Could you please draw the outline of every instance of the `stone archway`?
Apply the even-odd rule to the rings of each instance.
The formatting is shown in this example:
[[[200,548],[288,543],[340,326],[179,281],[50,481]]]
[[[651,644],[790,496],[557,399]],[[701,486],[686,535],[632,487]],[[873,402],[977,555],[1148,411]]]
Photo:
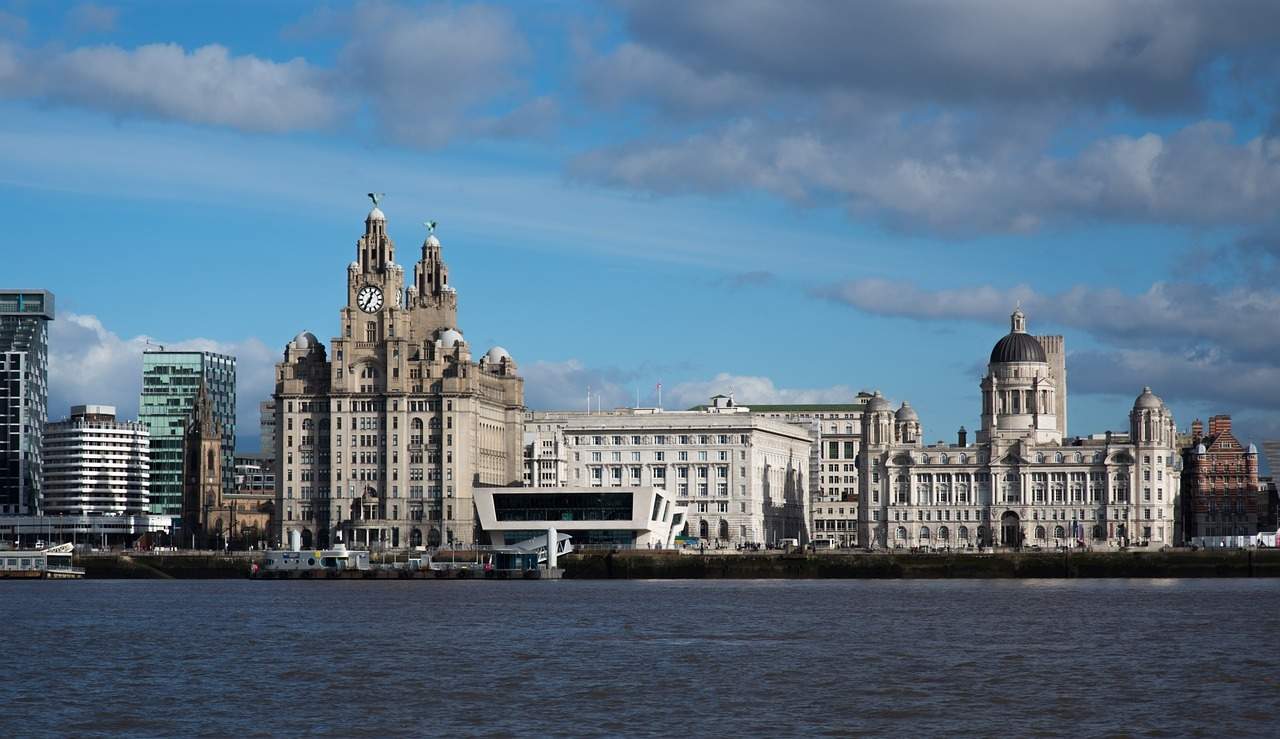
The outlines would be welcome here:
[[[1001,516],[1001,544],[1006,547],[1020,547],[1022,543],[1022,535],[1020,518],[1016,512],[1008,511]]]
[[[422,546],[423,542],[422,530],[415,528],[411,530],[410,537],[410,546],[415,547]]]
[[[700,539],[705,540],[709,539],[709,526],[707,521],[704,519],[700,521],[699,527],[699,531]]]
[[[440,546],[442,539],[440,529],[432,527],[428,533],[428,546],[435,548]]]
[[[310,529],[304,528],[301,532],[301,547],[304,549],[313,549],[313,535]]]

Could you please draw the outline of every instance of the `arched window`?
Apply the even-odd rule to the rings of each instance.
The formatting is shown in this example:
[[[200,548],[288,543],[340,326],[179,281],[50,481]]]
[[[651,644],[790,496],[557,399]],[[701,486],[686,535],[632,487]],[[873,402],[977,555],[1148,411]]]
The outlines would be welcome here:
[[[959,541],[966,542],[969,540],[969,529],[965,526],[960,526],[958,529],[958,537]]]
[[[730,532],[729,523],[722,518],[719,523],[719,538],[722,540],[728,540],[730,537]]]
[[[215,460],[214,453],[212,449],[207,451],[207,460],[206,464],[209,471],[213,471],[215,464]]]
[[[1058,525],[1054,527],[1054,537],[1057,539],[1061,539],[1065,538],[1065,529],[1062,525]]]
[[[1046,535],[1045,527],[1041,525],[1037,525],[1035,528],[1035,538],[1038,540],[1044,540]]]
[[[923,454],[920,459],[921,463],[926,464],[930,463],[930,458],[928,454]]]
[[[949,463],[949,459],[948,455],[944,454],[940,454],[940,460],[939,460],[941,464],[947,464]]]
[[[938,540],[945,543],[950,541],[950,532],[948,526],[941,526],[938,531]]]
[[[967,455],[963,453],[959,455],[959,464],[967,464],[968,460]]]
[[[907,538],[907,532],[905,527],[899,526],[896,531],[895,535],[897,540],[901,541],[905,541]]]
[[[700,521],[699,528],[699,532],[700,538],[704,540],[709,539],[709,524],[705,519]]]
[[[927,542],[930,538],[931,533],[928,526],[923,526],[920,530],[920,540],[923,542]]]
[[[1066,457],[1061,453],[1057,453],[1055,459],[1056,462],[1060,464],[1064,462]]]
[[[1037,464],[1043,464],[1045,461],[1045,456],[1041,453],[1037,453],[1035,460]]]
[[[1075,462],[1078,463],[1082,463],[1083,461],[1083,456],[1081,453],[1077,452],[1075,455]]]

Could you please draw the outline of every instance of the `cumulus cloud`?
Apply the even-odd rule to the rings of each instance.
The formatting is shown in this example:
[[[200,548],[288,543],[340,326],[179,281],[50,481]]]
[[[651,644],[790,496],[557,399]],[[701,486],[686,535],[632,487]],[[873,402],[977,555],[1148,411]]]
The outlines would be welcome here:
[[[606,109],[622,104],[655,114],[639,139],[604,144],[572,160],[569,172],[584,180],[659,194],[759,190],[801,205],[840,205],[855,219],[877,221],[899,230],[963,237],[983,233],[1026,233],[1048,226],[1097,220],[1204,225],[1272,222],[1280,184],[1280,141],[1272,132],[1242,137],[1228,123],[1194,119],[1208,112],[1208,92],[1275,107],[1273,78],[1280,62],[1280,5],[1240,0],[1213,6],[1182,0],[1056,4],[987,0],[978,3],[888,2],[845,3],[768,0],[699,4],[660,1],[624,3],[626,37],[610,48],[584,51],[580,85],[587,99]],[[1168,133],[1166,116],[1158,132],[1097,135],[1116,120],[1156,120],[1173,112],[1185,117],[1181,128]]]
[[[549,100],[533,101],[506,114],[483,114],[478,122],[471,119],[481,106],[519,87],[514,66],[528,58],[529,48],[508,12],[480,5],[411,8],[383,3],[364,3],[350,16],[350,37],[340,54],[336,72],[347,87],[367,97],[383,130],[399,142],[437,147],[461,133],[509,132],[522,126],[544,127],[552,106]]]
[[[640,389],[640,404],[646,406],[656,405],[656,384],[647,378],[641,383],[639,372],[609,368],[589,368],[576,359],[559,362],[542,361],[520,367],[526,381],[526,402],[530,408],[538,410],[585,410],[587,389],[591,391],[593,408],[632,407],[636,401],[636,390]],[[798,388],[778,387],[770,377],[720,373],[711,378],[686,380],[663,385],[663,406],[672,409],[682,409],[705,403],[715,394],[733,395],[739,404],[776,404],[832,402],[850,402],[857,392],[846,386],[838,385],[822,388]]]
[[[587,152],[572,162],[571,171],[579,178],[663,194],[704,191],[763,190],[802,205],[826,202],[841,205],[856,217],[869,217],[907,231],[929,231],[961,236],[985,232],[1028,233],[1046,224],[1085,219],[1209,225],[1269,222],[1275,218],[1273,203],[1280,198],[1280,138],[1260,136],[1238,143],[1229,123],[1207,122],[1190,125],[1169,135],[1116,136],[1095,141],[1072,159],[1045,153],[1040,136],[997,143],[975,140],[947,117],[908,125],[893,117],[879,117],[842,128],[833,125],[741,120],[712,131],[672,140],[636,142]]]
[[[204,350],[235,356],[237,360],[237,415],[238,439],[251,439],[258,435],[259,419],[258,402],[270,397],[274,387],[274,366],[279,356],[255,337],[235,342],[222,342],[201,338],[161,342],[145,335],[124,338],[105,327],[95,315],[63,313],[50,324],[49,351],[49,417],[54,420],[66,417],[71,405],[91,403],[115,405],[122,418],[136,418],[141,390],[142,355],[150,343],[163,343],[167,349]]]
[[[1068,331],[1069,369],[1072,392],[1128,396],[1136,386],[1150,385],[1167,398],[1194,402],[1215,412],[1248,413],[1259,409],[1280,410],[1280,296],[1275,286],[1220,285],[1211,283],[1159,282],[1140,294],[1082,285],[1056,293],[1039,292],[1026,284],[1005,289],[987,285],[958,289],[928,290],[911,283],[867,278],[819,288],[814,294],[870,314],[929,322],[973,321],[1005,327],[1013,306],[1020,301],[1034,332],[1075,329],[1074,336],[1093,338],[1101,347],[1072,351],[1072,332]]]
[[[347,12],[318,11],[313,22],[299,24],[297,33],[338,33],[340,48],[333,66],[318,65],[301,58],[274,60],[250,54],[234,54],[219,43],[190,49],[171,43],[155,43],[129,49],[111,45],[29,47],[0,43],[0,96],[97,110],[121,117],[143,117],[261,132],[333,129],[368,109],[379,132],[396,143],[438,148],[456,138],[534,136],[545,134],[558,120],[559,108],[552,96],[531,94],[518,71],[529,58],[529,47],[509,12],[482,5],[434,5],[419,7],[383,2],[364,2]],[[71,25],[84,32],[106,32],[115,24],[115,9],[84,3],[67,14]]]
[[[1209,5],[1191,0],[1151,0],[1132,2],[1025,3],[1014,0],[944,3],[919,0],[847,3],[836,0],[767,0],[691,4],[677,0],[629,0],[623,3],[628,39],[612,51],[609,81],[591,79],[587,88],[608,96],[642,95],[658,98],[663,106],[679,105],[690,97],[685,87],[714,96],[715,82],[731,80],[732,99],[750,98],[753,93],[838,92],[945,103],[980,103],[1038,100],[1104,105],[1118,102],[1139,110],[1166,111],[1197,105],[1205,95],[1203,68],[1233,52],[1249,51],[1274,58],[1280,31],[1280,6],[1260,0],[1233,0]],[[661,75],[674,84],[658,84]]]
[[[1275,347],[1280,344],[1280,291],[1239,286],[1221,288],[1206,284],[1157,282],[1144,292],[1133,294],[1110,288],[1080,285],[1058,293],[1040,293],[1025,285],[1004,289],[987,285],[961,289],[927,290],[908,282],[867,278],[819,288],[815,294],[873,314],[922,320],[968,320],[1004,324],[1014,305],[1020,302],[1031,320],[1080,329],[1111,343],[1128,344],[1135,342],[1179,346],[1207,343],[1223,347],[1230,355],[1244,358],[1275,357]]]
[[[281,63],[249,55],[232,55],[227,48],[214,44],[188,51],[175,44],[149,44],[130,50],[108,45],[88,46],[65,51],[49,49],[10,49],[10,70],[6,75],[0,62],[0,95],[101,110],[125,117],[138,116],[270,132],[315,128],[329,125],[339,113],[339,103],[325,87],[321,73],[300,58]]]

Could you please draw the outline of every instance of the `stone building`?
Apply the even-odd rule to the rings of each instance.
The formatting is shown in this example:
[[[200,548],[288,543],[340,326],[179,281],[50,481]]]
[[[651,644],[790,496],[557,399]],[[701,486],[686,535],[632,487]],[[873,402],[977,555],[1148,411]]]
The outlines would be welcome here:
[[[526,414],[526,430],[556,439],[564,451],[565,487],[650,487],[671,492],[678,504],[688,506],[686,534],[724,545],[773,544],[788,537],[808,541],[808,484],[812,438],[805,428],[761,416],[718,395],[711,406],[689,411],[661,411],[657,409],[623,409],[589,414],[581,412],[533,412]]]
[[[857,460],[862,441],[861,418],[866,402],[872,397],[871,393],[860,392],[852,403],[763,405],[751,404],[751,413],[808,428],[813,438],[812,468],[810,475],[810,526],[813,539],[828,539],[841,547],[857,546],[858,482]]]
[[[478,485],[518,485],[523,478],[522,441],[523,383],[511,354],[496,346],[476,360],[457,323],[458,293],[450,283],[440,244],[431,227],[406,290],[404,269],[395,260],[395,246],[387,231],[387,220],[375,201],[356,246],[356,259],[346,268],[347,291],[339,316],[339,331],[327,348],[305,330],[289,343],[276,369],[275,422],[278,524],[283,541],[297,530],[305,546],[327,546],[340,541],[350,545],[391,548],[476,542],[476,519],[472,489]]]
[[[1190,445],[1183,450],[1184,467],[1182,472],[1183,508],[1187,537],[1246,536],[1256,534],[1267,513],[1266,501],[1259,477],[1259,457],[1257,448],[1252,444],[1246,447],[1233,435],[1230,415],[1210,416],[1207,434],[1199,418],[1192,423]]]
[[[1179,492],[1181,467],[1172,412],[1146,387],[1138,397],[1129,415],[1129,433],[1068,439],[1064,436],[1066,386],[1061,337],[1034,337],[1027,332],[1025,315],[1019,309],[1011,316],[1011,330],[992,350],[982,389],[981,422],[973,445],[962,429],[955,444],[924,445],[920,416],[906,402],[896,409],[877,392],[867,403],[862,415],[863,446],[859,458],[860,482],[859,521],[862,542],[875,547],[1037,546],[1120,545],[1144,541],[1156,546],[1180,543]]]
[[[202,383],[197,392],[191,420],[187,424],[183,440],[183,462],[182,466],[183,484],[182,505],[180,513],[183,527],[183,542],[189,541],[198,546],[209,546],[215,537],[220,537],[229,520],[225,515],[223,472],[223,443],[224,429],[215,415],[215,404]]]

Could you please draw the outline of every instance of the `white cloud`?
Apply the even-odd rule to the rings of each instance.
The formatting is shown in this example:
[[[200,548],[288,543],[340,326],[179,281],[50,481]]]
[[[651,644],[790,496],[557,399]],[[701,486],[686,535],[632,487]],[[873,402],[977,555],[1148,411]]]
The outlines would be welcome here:
[[[91,403],[115,405],[121,418],[136,418],[141,390],[142,356],[149,342],[163,343],[166,349],[203,350],[236,356],[237,361],[237,415],[238,439],[257,437],[259,424],[258,403],[271,396],[274,386],[274,365],[279,355],[255,337],[231,343],[198,338],[162,342],[146,335],[123,338],[106,328],[95,315],[65,313],[57,316],[50,326],[49,416],[53,420],[65,418],[71,405]]]
[[[108,45],[80,47],[69,51],[50,49],[10,49],[12,70],[6,75],[0,75],[0,94],[44,102],[97,109],[125,117],[140,116],[258,131],[274,132],[325,127],[333,122],[342,106],[325,87],[322,73],[300,58],[280,63],[250,55],[232,55],[227,48],[214,44],[188,51],[175,44],[149,44],[130,50]]]
[[[544,127],[550,101],[534,101],[510,114],[514,119],[503,123],[504,115],[483,115],[474,120],[479,107],[519,88],[514,66],[528,58],[529,48],[508,12],[482,5],[410,7],[372,2],[359,5],[350,17],[350,38],[340,53],[335,73],[347,88],[369,100],[381,128],[398,142],[435,147],[461,134],[488,134],[495,128],[505,132],[520,126]]]
[[[644,382],[639,381],[640,372],[585,367],[578,359],[557,362],[541,361],[522,366],[520,370],[526,380],[526,405],[535,410],[585,410],[588,386],[592,395],[592,408],[632,407],[635,403],[638,388],[642,407],[656,405],[656,383],[650,380],[651,372],[646,372]],[[663,407],[670,409],[682,409],[705,403],[715,394],[731,394],[742,405],[841,402],[851,402],[857,392],[846,386],[838,385],[822,388],[781,388],[769,377],[720,373],[711,378],[679,381],[663,385]]]

